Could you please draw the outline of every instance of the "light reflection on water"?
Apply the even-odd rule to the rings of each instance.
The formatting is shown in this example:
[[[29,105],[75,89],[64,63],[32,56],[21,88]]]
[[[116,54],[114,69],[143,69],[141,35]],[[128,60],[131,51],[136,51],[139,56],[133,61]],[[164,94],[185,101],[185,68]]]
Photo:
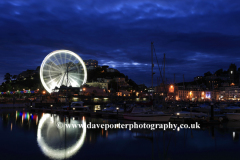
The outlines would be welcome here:
[[[59,116],[52,116],[49,114],[44,114],[40,119],[37,131],[37,140],[38,144],[45,155],[51,158],[58,159],[70,158],[72,156],[77,153],[77,152],[81,147],[83,145],[86,134],[86,128],[83,128],[82,131],[81,135],[79,135],[79,129],[62,127],[64,128],[59,128],[55,125],[60,121]],[[71,120],[68,124],[72,125],[73,124],[78,124],[82,123],[84,126],[86,123],[85,119],[83,119],[82,122],[77,120]],[[74,143],[71,145],[69,145],[69,141]],[[63,142],[62,144],[58,142]]]
[[[175,131],[170,130],[164,131],[160,130],[150,131],[152,130],[134,129],[130,131],[126,129],[110,129],[106,131],[103,129],[89,129],[57,128],[56,123],[60,122],[68,124],[88,124],[89,122],[97,124],[106,123],[130,123],[130,121],[86,117],[86,120],[81,117],[72,117],[38,113],[34,113],[14,111],[10,112],[1,113],[0,128],[0,142],[3,142],[4,146],[0,148],[0,153],[7,159],[24,159],[23,155],[27,155],[27,159],[31,158],[38,159],[95,159],[183,159],[227,159],[230,154],[232,159],[238,159],[238,149],[240,146],[239,142],[240,122],[229,122],[224,124],[212,126],[201,126],[201,129],[192,130],[188,129],[175,130]],[[12,155],[13,151],[18,153]]]

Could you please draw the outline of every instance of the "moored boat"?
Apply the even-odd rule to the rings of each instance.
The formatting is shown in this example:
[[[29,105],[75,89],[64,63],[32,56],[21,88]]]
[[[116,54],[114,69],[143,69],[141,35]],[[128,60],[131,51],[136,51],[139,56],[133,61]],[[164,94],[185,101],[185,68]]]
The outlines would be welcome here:
[[[240,113],[227,113],[225,114],[227,118],[227,119],[231,121],[234,120],[239,121],[240,119]]]
[[[143,121],[152,121],[167,122],[169,121],[172,115],[170,114],[166,114],[162,112],[156,111],[158,112],[154,111],[149,111],[144,108],[140,108],[136,107],[134,108],[133,109],[131,113],[129,113],[123,114],[124,119],[130,120]]]
[[[200,118],[203,117],[207,117],[208,115],[204,113],[198,112],[191,112],[185,111],[181,111],[179,112],[175,112],[174,115],[180,117],[186,117],[184,118],[189,117],[193,118],[196,117]]]
[[[228,106],[230,107],[225,107],[225,108],[221,110],[224,112],[231,113],[238,112],[239,114],[240,110],[240,107],[236,106]]]

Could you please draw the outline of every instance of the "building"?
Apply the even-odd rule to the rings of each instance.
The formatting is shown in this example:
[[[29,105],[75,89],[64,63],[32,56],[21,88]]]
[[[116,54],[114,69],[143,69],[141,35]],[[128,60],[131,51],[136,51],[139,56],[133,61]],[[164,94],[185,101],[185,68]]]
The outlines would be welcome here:
[[[104,78],[104,82],[107,83],[108,83],[114,79],[110,78],[106,77],[108,78]]]
[[[139,86],[138,84],[138,89],[141,91],[146,91],[144,90],[148,88],[144,85],[146,84],[140,84]]]
[[[219,100],[238,100],[239,102],[240,98],[240,87],[236,86],[230,86],[226,87],[222,87],[220,92],[219,93]]]
[[[99,61],[90,59],[88,60],[84,60],[84,62],[86,66],[87,70],[92,70],[98,67],[98,62]]]
[[[110,68],[107,68],[106,71],[109,72],[120,72],[116,69]]]
[[[198,77],[194,77],[194,81],[202,81],[203,80],[203,76],[196,76]]]
[[[55,99],[59,99],[62,102],[67,102],[69,97],[78,97],[80,89],[80,87],[72,87],[60,86],[60,88],[55,87],[53,90],[53,93],[52,91],[51,96],[57,98]]]
[[[117,77],[113,79],[118,83],[127,83],[125,81],[125,77]]]
[[[167,94],[167,98],[170,100],[178,100],[179,99],[178,96],[178,86],[173,85],[175,84],[169,84],[171,85],[167,85],[168,93]]]
[[[86,84],[89,86],[94,87],[98,87],[102,89],[108,90],[108,83],[106,82],[87,82]]]
[[[36,70],[29,70],[21,72],[18,76],[17,79],[20,79],[25,80],[26,78],[30,78],[37,74],[39,74],[39,70],[38,69]]]
[[[107,90],[97,87],[90,86],[86,85],[85,85],[80,88],[80,92],[79,95],[92,96],[90,95],[99,96],[107,96]]]
[[[184,100],[195,101],[212,100],[219,100],[219,91],[215,91],[193,90],[178,90],[178,100]]]
[[[98,67],[98,62],[99,61],[90,59],[88,60],[84,60],[85,65],[88,66],[93,66]]]
[[[129,92],[125,90],[119,90],[119,92],[116,92],[116,95],[119,96],[130,96],[130,92]]]

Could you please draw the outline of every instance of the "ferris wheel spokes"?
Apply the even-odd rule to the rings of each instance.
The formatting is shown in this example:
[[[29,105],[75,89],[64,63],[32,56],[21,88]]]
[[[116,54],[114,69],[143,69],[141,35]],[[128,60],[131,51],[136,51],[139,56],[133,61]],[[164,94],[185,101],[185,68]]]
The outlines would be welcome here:
[[[55,87],[59,87],[62,85],[75,87],[79,87],[83,84],[86,83],[87,76],[87,72],[86,67],[83,61],[76,53],[66,50],[59,50],[52,52],[46,56],[42,63],[40,70],[40,75],[41,81],[44,87],[48,92],[52,92],[52,91]]]

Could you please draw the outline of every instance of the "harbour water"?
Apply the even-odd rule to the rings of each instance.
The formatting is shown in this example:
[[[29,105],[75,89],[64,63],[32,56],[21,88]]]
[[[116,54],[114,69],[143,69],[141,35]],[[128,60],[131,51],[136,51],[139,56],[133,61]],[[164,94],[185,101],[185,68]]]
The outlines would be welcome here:
[[[179,159],[190,160],[194,159],[201,160],[209,160],[216,159],[220,160],[239,159],[239,151],[240,145],[239,140],[240,122],[228,122],[221,124],[200,126],[200,129],[185,129],[175,130],[169,129],[165,131],[161,129],[157,129],[152,131],[148,129],[132,129],[131,131],[127,129],[100,129],[66,128],[67,127],[59,128],[56,123],[80,124],[87,123],[102,124],[133,123],[133,121],[128,121],[113,119],[109,119],[86,117],[74,117],[60,116],[56,114],[40,113],[39,114],[15,110],[9,111],[1,111],[0,126],[0,151],[1,159],[89,159],[102,159],[106,160],[121,159],[152,159],[181,160]]]

